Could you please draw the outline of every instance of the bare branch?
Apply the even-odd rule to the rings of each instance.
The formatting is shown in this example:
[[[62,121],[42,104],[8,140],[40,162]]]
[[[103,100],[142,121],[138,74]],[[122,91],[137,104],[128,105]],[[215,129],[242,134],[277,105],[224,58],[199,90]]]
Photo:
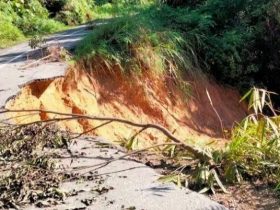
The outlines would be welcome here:
[[[160,125],[148,123],[146,124],[137,123],[129,121],[129,120],[111,117],[102,117],[86,115],[69,113],[65,113],[54,111],[42,110],[38,109],[20,110],[11,110],[5,109],[2,111],[0,111],[0,114],[9,113],[15,113],[34,112],[52,114],[64,116],[68,116],[64,118],[58,118],[50,119],[42,121],[37,121],[32,123],[20,124],[20,126],[24,126],[33,124],[34,123],[47,122],[78,119],[84,119],[102,121],[109,121],[122,123],[130,125],[135,127],[139,127],[144,129],[151,128],[155,129],[161,132],[171,140],[177,143],[182,144],[187,151],[192,154],[197,158],[204,161],[208,161],[212,159],[212,158],[211,154],[209,154],[191,145],[190,145],[183,141],[177,138],[169,131],[164,127]]]
[[[87,166],[78,167],[74,168],[71,172],[76,171],[87,169],[92,169],[91,170],[86,172],[80,175],[83,175],[92,171],[98,170],[98,169],[106,166],[113,162],[120,160],[125,158],[139,153],[144,152],[151,149],[163,146],[175,145],[178,146],[184,146],[184,144],[180,143],[160,143],[162,144],[158,144],[154,145],[141,149],[133,151],[116,158],[98,164]],[[98,168],[95,168],[96,166]]]

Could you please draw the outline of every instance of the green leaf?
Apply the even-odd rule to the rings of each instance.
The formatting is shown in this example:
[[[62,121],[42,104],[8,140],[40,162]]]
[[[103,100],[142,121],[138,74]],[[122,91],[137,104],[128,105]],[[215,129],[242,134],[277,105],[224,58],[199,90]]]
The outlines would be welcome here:
[[[229,193],[224,186],[221,181],[217,173],[214,169],[212,169],[212,173],[214,176],[215,180],[224,193]]]
[[[181,188],[182,186],[181,179],[181,175],[179,173],[177,176],[177,186]]]
[[[166,175],[159,178],[158,181],[160,181],[164,183],[172,182],[177,183],[178,179],[178,175],[176,174],[168,174],[170,175]]]
[[[203,194],[209,191],[211,189],[208,187],[206,187],[204,188],[197,193]]]
[[[248,98],[252,93],[253,89],[251,89],[246,93],[245,94],[240,100],[240,102],[241,102]]]
[[[279,137],[279,128],[268,116],[266,119],[268,124],[272,129],[273,130],[275,135]]]

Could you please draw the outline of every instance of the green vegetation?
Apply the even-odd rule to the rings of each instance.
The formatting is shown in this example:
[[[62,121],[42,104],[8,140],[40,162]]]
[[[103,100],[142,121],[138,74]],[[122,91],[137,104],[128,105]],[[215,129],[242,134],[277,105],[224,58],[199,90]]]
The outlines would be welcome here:
[[[235,178],[238,182],[241,177],[258,178],[264,178],[273,183],[280,184],[280,139],[279,116],[276,114],[271,101],[271,93],[266,91],[267,90],[253,88],[244,96],[249,98],[249,107],[254,111],[237,126],[233,132],[232,141],[226,151],[225,156],[226,161],[224,163],[225,167],[226,177],[232,182]],[[264,108],[271,110],[274,116],[267,116],[264,112]]]
[[[93,57],[97,57],[105,60],[108,65],[113,65],[120,64],[121,71],[139,72],[143,70],[152,70],[162,72],[169,70],[176,74],[179,69],[178,66],[185,68],[188,64],[183,48],[184,42],[180,34],[175,32],[166,30],[160,22],[154,22],[145,16],[140,15],[132,17],[128,20],[124,18],[117,19],[110,24],[102,26],[96,30],[81,43],[77,50],[77,56],[89,59]]]
[[[96,0],[95,2],[94,13],[94,17],[97,18],[106,18],[119,17],[129,15],[136,14],[154,4],[154,0],[133,0],[129,1],[121,0],[114,0],[110,2],[111,1],[103,0]]]
[[[1,41],[0,46],[3,47],[32,35],[50,33],[63,29],[67,25],[74,25],[86,22],[92,19],[107,18],[114,18],[107,25],[97,28],[83,43],[78,50],[78,57],[92,55],[102,57],[109,62],[120,63],[123,69],[138,70],[144,67],[163,72],[167,69],[172,69],[173,73],[178,70],[182,72],[196,69],[200,69],[215,76],[219,81],[236,86],[242,91],[246,90],[254,85],[268,89],[279,93],[278,77],[280,44],[278,37],[280,28],[279,0],[271,0],[267,1],[261,0],[254,1],[246,0],[198,0],[185,1],[173,0],[162,1],[150,0],[136,0],[132,1],[118,0],[109,1],[105,0],[83,0],[79,1],[69,0],[5,0],[0,2]],[[112,34],[115,38],[111,39]]]
[[[22,33],[17,27],[12,24],[8,22],[2,21],[0,21],[0,47],[4,47],[8,46],[8,45],[24,39],[24,35]]]
[[[270,116],[265,115],[263,111],[267,108],[274,112],[271,101],[271,93],[264,90],[254,88],[248,92],[244,98],[250,98],[249,108],[252,109],[252,113],[236,126],[232,132],[231,142],[223,150],[217,150],[213,148],[203,148],[204,152],[212,156],[211,160],[203,160],[187,161],[192,155],[179,147],[169,146],[160,151],[165,155],[171,157],[177,169],[160,179],[165,182],[174,182],[179,185],[184,184],[193,189],[203,192],[211,191],[213,193],[220,189],[227,194],[226,185],[240,183],[243,181],[253,181],[258,180],[273,187],[276,191],[280,191],[280,137],[279,116],[276,115]]]
[[[79,24],[84,23],[91,20],[93,17],[93,8],[94,4],[92,0],[85,0],[81,1],[71,0],[66,0],[68,1],[63,1],[63,4],[60,11],[57,12],[55,16],[56,19],[63,22],[64,24],[71,25],[75,25]],[[62,1],[57,1],[60,2]]]
[[[42,35],[52,33],[66,28],[66,25],[74,25],[86,22],[92,19],[93,15],[93,9],[94,3],[90,0],[83,0],[79,1],[69,0],[57,0],[53,1],[47,0],[5,0],[0,2],[0,21],[1,25],[0,38],[0,48],[2,48],[22,40],[26,37],[37,35]]]
[[[271,0],[267,1],[261,0],[256,1],[244,0],[229,1],[225,0],[201,0],[199,1],[167,1],[168,4],[151,2],[131,5],[122,1],[105,2],[97,4],[96,11],[102,12],[100,16],[106,16],[110,13],[116,20],[109,22],[107,26],[95,28],[94,32],[83,42],[78,50],[78,57],[100,56],[111,61],[115,59],[115,63],[137,66],[143,62],[135,58],[134,49],[150,49],[149,55],[154,54],[151,57],[160,57],[159,64],[164,60],[165,69],[169,69],[167,63],[180,67],[183,59],[187,64],[182,68],[178,68],[182,71],[200,69],[205,72],[213,75],[221,82],[238,87],[241,91],[245,91],[254,86],[264,87],[272,91],[279,92],[278,78],[279,74],[279,55],[280,43],[278,38],[280,26],[278,9],[280,4],[278,0]],[[163,49],[172,49],[172,55],[165,60],[165,53],[161,54]],[[174,54],[179,55],[180,59],[174,60]],[[150,56],[142,56],[148,52],[143,52],[141,57],[149,58]],[[172,2],[177,2],[174,7]]]

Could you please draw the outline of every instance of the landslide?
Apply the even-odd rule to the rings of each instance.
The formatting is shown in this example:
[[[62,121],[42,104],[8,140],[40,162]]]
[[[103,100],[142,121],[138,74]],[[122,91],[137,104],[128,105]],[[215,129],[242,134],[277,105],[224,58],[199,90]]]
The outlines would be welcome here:
[[[202,145],[216,140],[218,145],[224,145],[225,142],[226,130],[230,130],[234,124],[242,119],[246,116],[246,110],[243,105],[239,103],[240,97],[239,92],[229,87],[222,86],[200,74],[186,74],[183,79],[190,87],[187,96],[174,79],[166,74],[159,74],[148,71],[144,71],[140,74],[123,74],[117,65],[111,69],[101,63],[92,63],[99,71],[90,71],[80,63],[78,63],[68,69],[64,77],[46,80],[41,80],[32,82],[24,86],[19,94],[13,99],[7,102],[6,108],[11,109],[38,109],[89,115],[121,118],[140,123],[153,123],[161,125],[170,130],[178,138]],[[131,138],[138,130],[130,126],[114,122],[101,127],[91,132],[91,135],[96,135],[104,137],[115,142],[122,140]],[[82,119],[78,120],[64,121],[58,123],[63,128],[78,133],[85,132],[101,124],[100,122]],[[140,140],[144,139],[148,141],[140,141],[139,145],[145,145],[152,142],[162,142],[167,139],[157,131],[153,130],[147,130],[136,137]],[[17,123],[25,123],[40,120],[45,120],[56,117],[60,117],[52,114],[45,114],[25,116],[15,113],[12,115]],[[206,89],[209,93],[214,106],[211,106],[209,98],[206,93]],[[221,127],[220,116],[223,127]],[[217,112],[215,114],[214,107]]]

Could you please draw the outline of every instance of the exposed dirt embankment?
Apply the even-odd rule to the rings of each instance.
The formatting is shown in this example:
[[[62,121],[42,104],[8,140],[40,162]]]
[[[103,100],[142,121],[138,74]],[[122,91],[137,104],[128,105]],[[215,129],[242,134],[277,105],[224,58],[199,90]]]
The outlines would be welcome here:
[[[145,123],[155,123],[164,126],[174,133],[179,139],[186,139],[197,141],[198,136],[202,144],[212,139],[218,139],[223,137],[221,124],[209,101],[206,92],[206,88],[210,94],[214,106],[221,118],[225,129],[230,129],[236,121],[240,121],[245,115],[245,109],[239,102],[240,96],[237,91],[230,88],[220,86],[214,82],[201,77],[188,76],[186,80],[191,84],[191,97],[186,98],[173,80],[162,75],[144,74],[140,76],[125,76],[117,71],[113,73],[109,71],[92,71],[92,74],[74,67],[69,69],[64,78],[57,78],[52,80],[40,81],[36,81],[23,87],[21,92],[15,99],[11,100],[7,103],[6,107],[10,109],[41,109],[79,114],[123,118],[134,122]],[[138,129],[119,123],[111,123],[94,131],[93,133],[115,141],[133,136]],[[76,132],[84,132],[101,124],[97,122],[82,120],[75,121],[68,121],[60,122],[61,126]],[[48,114],[25,116],[23,117],[17,116],[17,122],[28,122],[38,120],[45,120],[55,116]],[[139,136],[155,141],[166,140],[163,136],[156,131],[149,130]]]

